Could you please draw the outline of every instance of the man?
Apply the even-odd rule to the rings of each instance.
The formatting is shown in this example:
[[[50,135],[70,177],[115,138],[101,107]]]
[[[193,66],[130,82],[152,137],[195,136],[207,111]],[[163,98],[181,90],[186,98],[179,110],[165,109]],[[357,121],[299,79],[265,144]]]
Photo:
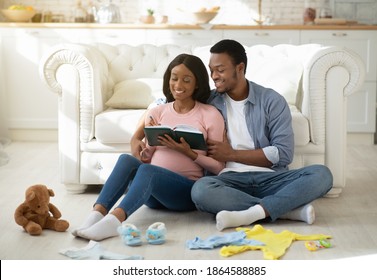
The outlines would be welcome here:
[[[210,72],[216,88],[211,95],[209,102],[219,109],[226,122],[227,134],[224,138],[224,142],[208,141],[208,152],[210,156],[217,160],[226,162],[226,168],[217,176],[207,176],[200,179],[194,184],[191,194],[194,202],[199,210],[216,214],[216,228],[221,231],[226,228],[252,224],[257,221],[268,218],[273,221],[278,218],[300,220],[312,224],[315,219],[314,207],[309,203],[325,194],[332,188],[332,174],[326,166],[320,165],[313,165],[294,170],[288,170],[288,165],[292,162],[294,145],[291,115],[288,105],[284,98],[274,90],[265,88],[246,79],[247,56],[245,50],[241,44],[233,40],[221,40],[210,49],[211,54],[209,64]],[[133,153],[139,144],[133,139]],[[136,136],[142,138],[140,131]]]

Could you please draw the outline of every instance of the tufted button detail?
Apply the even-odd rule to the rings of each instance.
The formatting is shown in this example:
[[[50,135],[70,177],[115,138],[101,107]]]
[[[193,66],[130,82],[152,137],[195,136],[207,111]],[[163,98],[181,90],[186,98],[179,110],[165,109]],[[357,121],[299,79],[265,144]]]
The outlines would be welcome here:
[[[98,170],[102,170],[103,168],[103,167],[100,162],[98,162],[96,167],[97,167]]]
[[[129,71],[133,71],[133,67],[131,66],[129,66]]]

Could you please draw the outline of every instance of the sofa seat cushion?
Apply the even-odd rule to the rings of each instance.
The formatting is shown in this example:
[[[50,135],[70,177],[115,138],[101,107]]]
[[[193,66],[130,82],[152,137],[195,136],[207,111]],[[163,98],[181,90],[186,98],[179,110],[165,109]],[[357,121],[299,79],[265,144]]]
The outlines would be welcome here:
[[[133,134],[136,129],[138,122],[145,111],[145,109],[114,109],[110,108],[102,112],[95,117],[95,137],[99,142],[104,143],[130,143],[131,138]]]
[[[310,141],[310,137],[309,122],[307,118],[298,110],[296,106],[291,105],[290,107],[292,118],[292,125],[294,134],[294,138],[295,146],[303,146],[307,145]]]

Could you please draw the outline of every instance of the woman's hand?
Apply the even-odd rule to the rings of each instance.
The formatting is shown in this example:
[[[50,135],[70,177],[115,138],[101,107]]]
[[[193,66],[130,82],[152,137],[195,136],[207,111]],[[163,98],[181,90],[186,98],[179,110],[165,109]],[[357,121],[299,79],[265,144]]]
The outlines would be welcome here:
[[[185,141],[183,137],[180,138],[180,143],[175,141],[174,139],[169,136],[170,135],[165,134],[164,136],[159,136],[158,138],[160,143],[164,146],[171,149],[179,152],[187,156],[193,160],[197,159],[198,154],[191,149],[189,144]]]
[[[151,116],[149,116],[149,120],[150,120],[148,124],[148,126],[159,126],[160,124],[156,122],[154,118]]]
[[[145,150],[146,146],[146,145],[144,141],[139,139],[136,137],[132,137],[131,140],[131,152],[132,156],[133,156],[141,160],[141,159],[140,155],[144,148]]]
[[[153,151],[152,151],[146,147],[147,148],[142,149],[140,152],[140,160],[144,163],[149,163],[151,162],[152,154],[153,156]]]

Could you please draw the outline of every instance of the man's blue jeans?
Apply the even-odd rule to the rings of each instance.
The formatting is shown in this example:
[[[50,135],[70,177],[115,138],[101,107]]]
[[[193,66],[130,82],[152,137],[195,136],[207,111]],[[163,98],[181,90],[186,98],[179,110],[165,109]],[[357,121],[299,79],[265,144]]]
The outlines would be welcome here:
[[[333,182],[333,178],[331,172],[326,166],[320,165],[313,165],[294,170],[273,172],[227,172],[223,173],[218,176],[209,176],[199,179],[193,186],[191,196],[198,210],[215,214],[222,210],[234,211],[238,211],[247,209],[254,205],[259,204],[268,212],[271,220],[273,221],[296,208],[307,204],[324,195],[331,189]]]
[[[119,207],[123,209],[128,217],[144,204],[152,208],[159,208],[168,209],[176,211],[189,211],[197,209],[191,199],[191,189],[195,181],[187,178],[164,168],[149,164],[145,164],[131,155],[123,154],[119,158],[112,172],[102,189],[95,204],[101,204],[109,211],[124,193],[124,197],[120,202]]]

